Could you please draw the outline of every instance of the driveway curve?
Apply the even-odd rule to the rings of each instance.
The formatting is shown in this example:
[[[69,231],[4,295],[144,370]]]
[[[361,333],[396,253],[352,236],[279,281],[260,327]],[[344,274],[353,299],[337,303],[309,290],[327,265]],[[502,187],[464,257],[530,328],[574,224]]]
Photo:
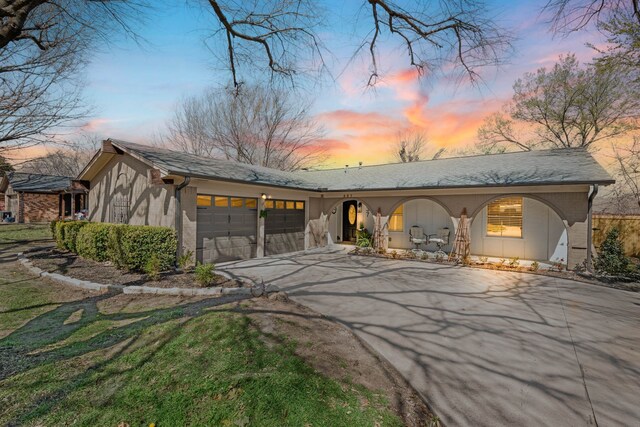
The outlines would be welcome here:
[[[298,253],[223,264],[218,267],[231,274],[259,282],[272,283],[287,291],[293,299],[347,326],[395,366],[422,395],[447,426],[483,425],[628,426],[640,424],[640,294],[537,275],[454,267],[436,264],[346,255],[342,249]]]

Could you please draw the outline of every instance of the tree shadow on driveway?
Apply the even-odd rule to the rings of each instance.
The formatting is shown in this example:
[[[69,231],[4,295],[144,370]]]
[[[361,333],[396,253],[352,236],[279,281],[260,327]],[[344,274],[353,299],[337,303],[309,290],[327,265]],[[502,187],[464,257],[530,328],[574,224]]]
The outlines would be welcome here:
[[[405,261],[353,256],[328,251],[229,263],[219,267],[228,273],[279,286],[298,301],[350,328],[396,367],[425,398],[447,425],[628,425],[640,420],[640,409],[633,400],[640,394],[640,316],[634,303],[640,301],[637,294],[548,277]]]

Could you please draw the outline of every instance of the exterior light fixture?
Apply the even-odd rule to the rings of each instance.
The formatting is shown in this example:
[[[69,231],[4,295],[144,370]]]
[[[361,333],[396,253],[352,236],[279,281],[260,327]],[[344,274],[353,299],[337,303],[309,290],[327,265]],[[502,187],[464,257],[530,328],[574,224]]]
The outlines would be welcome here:
[[[267,199],[267,195],[264,193],[262,193],[261,196],[262,199],[265,200]]]
[[[358,202],[358,213],[362,213],[362,202]]]

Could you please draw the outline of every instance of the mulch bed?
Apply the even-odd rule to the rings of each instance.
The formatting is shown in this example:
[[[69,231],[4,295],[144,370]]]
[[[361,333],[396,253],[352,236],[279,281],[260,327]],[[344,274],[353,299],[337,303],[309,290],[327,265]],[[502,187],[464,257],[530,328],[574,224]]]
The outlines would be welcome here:
[[[478,262],[464,267],[485,269],[499,271],[506,271],[541,275],[570,280],[628,291],[635,292],[640,292],[640,283],[631,281],[622,281],[603,278],[600,280],[596,277],[587,274],[564,270],[560,271],[553,269],[546,269],[532,270],[528,267],[520,266],[512,268],[505,265],[500,267],[495,264],[489,263],[479,264]],[[420,262],[433,263],[446,265],[463,267],[463,265],[457,262],[446,260],[437,261],[432,258],[425,260],[418,257],[416,258],[406,257],[402,252],[397,252],[394,256],[389,253],[385,254],[380,254],[375,252],[369,253],[349,251],[349,255],[354,255],[372,257]]]
[[[25,253],[35,266],[47,272],[62,274],[76,279],[85,280],[97,283],[130,286],[145,286],[161,288],[198,288],[202,286],[196,282],[193,272],[184,273],[175,271],[163,272],[160,279],[155,281],[149,279],[145,274],[120,270],[107,262],[102,263],[80,257],[73,253],[55,248],[42,248]],[[215,275],[213,283],[208,287],[244,287],[243,281],[229,279],[220,275]]]

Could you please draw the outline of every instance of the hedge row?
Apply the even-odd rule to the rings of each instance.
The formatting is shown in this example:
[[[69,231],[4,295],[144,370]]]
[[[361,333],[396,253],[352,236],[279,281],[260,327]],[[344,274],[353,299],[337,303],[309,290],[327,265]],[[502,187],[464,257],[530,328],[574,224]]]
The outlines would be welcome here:
[[[83,257],[101,262],[110,261],[119,268],[140,272],[153,256],[158,259],[161,270],[166,270],[172,267],[176,260],[177,238],[174,230],[166,227],[123,225],[125,224],[92,223],[85,221],[57,221],[51,226],[58,247],[74,252]]]

